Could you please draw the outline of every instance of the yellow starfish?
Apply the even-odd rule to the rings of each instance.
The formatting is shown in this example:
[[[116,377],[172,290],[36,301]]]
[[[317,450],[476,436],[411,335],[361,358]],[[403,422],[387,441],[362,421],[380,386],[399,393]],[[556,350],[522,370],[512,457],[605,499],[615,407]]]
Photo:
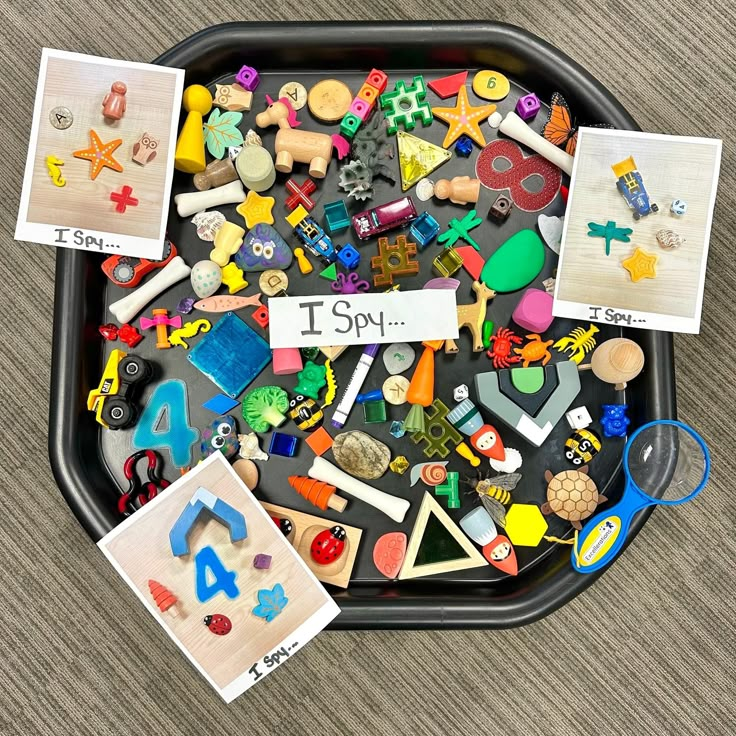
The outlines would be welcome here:
[[[104,144],[96,132],[91,129],[90,134],[91,144],[89,148],[80,150],[73,152],[73,156],[79,158],[89,160],[92,165],[90,177],[93,181],[104,167],[108,167],[118,172],[122,172],[124,167],[111,155],[122,143],[122,139],[116,139]]]
[[[621,262],[622,266],[629,272],[632,282],[637,282],[645,278],[656,278],[656,272],[655,267],[658,260],[658,255],[648,253],[639,247],[637,247],[632,255]]]
[[[263,223],[273,225],[274,221],[272,210],[276,200],[272,197],[263,197],[254,191],[250,191],[244,201],[235,210],[244,218],[247,228],[251,228],[258,224]]]
[[[432,113],[450,126],[442,145],[446,149],[463,134],[466,134],[482,147],[486,145],[484,136],[479,126],[480,122],[488,118],[496,109],[496,105],[492,104],[475,107],[469,104],[466,86],[461,86],[457,98],[457,105],[453,108],[432,108]]]

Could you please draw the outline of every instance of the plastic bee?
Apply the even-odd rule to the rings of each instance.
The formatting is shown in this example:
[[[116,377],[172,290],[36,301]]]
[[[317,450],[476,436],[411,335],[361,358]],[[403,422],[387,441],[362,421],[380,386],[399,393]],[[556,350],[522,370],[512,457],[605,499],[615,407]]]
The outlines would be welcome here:
[[[307,432],[312,432],[319,428],[322,424],[324,419],[324,415],[321,407],[312,399],[299,395],[290,401],[289,408],[289,416],[300,430]]]
[[[479,474],[478,478],[469,478],[464,482],[470,486],[471,492],[475,492],[479,495],[481,502],[495,522],[500,526],[505,526],[505,507],[510,505],[512,499],[511,492],[515,489],[522,477],[521,473],[513,473],[484,478]]]
[[[601,440],[597,433],[587,429],[579,429],[572,433],[565,443],[565,458],[575,466],[587,465],[601,449]]]

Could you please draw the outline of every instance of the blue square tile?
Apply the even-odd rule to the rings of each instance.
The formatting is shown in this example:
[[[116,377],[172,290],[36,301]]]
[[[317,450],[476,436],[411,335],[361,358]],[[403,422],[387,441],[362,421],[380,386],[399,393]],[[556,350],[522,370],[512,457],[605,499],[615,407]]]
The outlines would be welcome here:
[[[274,431],[271,437],[269,449],[270,454],[288,457],[292,457],[296,454],[298,442],[298,438],[294,436]]]
[[[271,351],[267,342],[232,312],[227,312],[188,354],[188,360],[230,397],[235,399],[255,379],[272,358]]]

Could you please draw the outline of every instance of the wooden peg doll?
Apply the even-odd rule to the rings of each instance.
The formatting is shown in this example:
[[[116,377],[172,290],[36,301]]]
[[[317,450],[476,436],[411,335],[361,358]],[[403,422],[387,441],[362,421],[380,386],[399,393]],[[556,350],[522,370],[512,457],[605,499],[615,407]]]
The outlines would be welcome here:
[[[126,98],[127,88],[126,84],[120,81],[117,81],[112,84],[110,92],[105,95],[102,105],[103,109],[102,112],[104,117],[110,120],[120,120],[124,115],[126,108]]]

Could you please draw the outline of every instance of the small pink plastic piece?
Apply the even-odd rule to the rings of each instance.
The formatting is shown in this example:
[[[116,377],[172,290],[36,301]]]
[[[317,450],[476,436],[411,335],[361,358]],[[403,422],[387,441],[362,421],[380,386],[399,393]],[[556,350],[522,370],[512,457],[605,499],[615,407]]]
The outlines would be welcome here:
[[[366,117],[370,114],[371,108],[369,104],[365,100],[355,96],[348,111],[363,121],[365,121]]]
[[[524,329],[534,333],[541,333],[548,329],[553,320],[552,309],[553,297],[545,291],[534,288],[529,288],[524,293],[511,316],[515,323]]]
[[[273,373],[276,375],[289,375],[297,373],[303,369],[303,365],[300,350],[297,348],[276,348],[272,350],[273,358]]]

